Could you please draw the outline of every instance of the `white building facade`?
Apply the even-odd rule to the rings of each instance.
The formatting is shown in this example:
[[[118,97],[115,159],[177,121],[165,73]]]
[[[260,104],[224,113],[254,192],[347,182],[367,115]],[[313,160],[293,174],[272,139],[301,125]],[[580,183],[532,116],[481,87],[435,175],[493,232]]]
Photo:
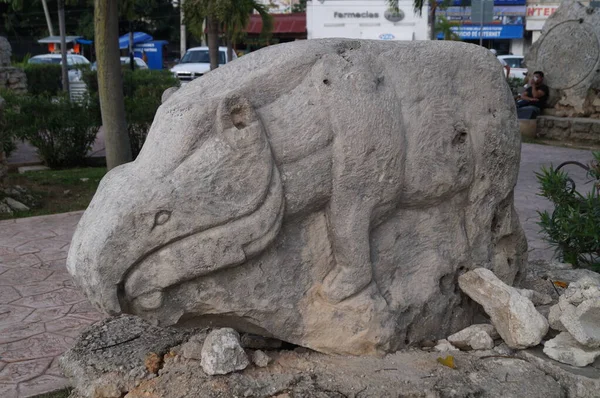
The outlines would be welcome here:
[[[401,0],[399,4],[400,12],[396,13],[389,9],[385,0],[308,0],[306,12],[307,24],[307,39],[330,38],[338,37],[347,38],[382,40],[428,40],[427,8],[425,6],[421,17],[413,13],[413,2]]]

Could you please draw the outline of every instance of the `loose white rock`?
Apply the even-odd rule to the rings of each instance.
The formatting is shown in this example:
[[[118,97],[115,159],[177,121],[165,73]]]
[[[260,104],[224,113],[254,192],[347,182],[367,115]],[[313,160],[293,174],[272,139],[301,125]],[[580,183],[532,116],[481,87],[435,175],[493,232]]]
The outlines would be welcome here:
[[[204,343],[201,353],[201,364],[204,372],[210,375],[221,375],[244,369],[248,366],[249,362],[245,352],[240,344],[239,335],[236,331],[230,328],[221,328],[213,331],[209,333]]]
[[[182,345],[182,356],[189,359],[201,360],[201,355],[204,341],[207,335],[203,333],[204,334],[200,334],[192,336],[186,343]]]
[[[532,302],[527,298],[521,295],[516,289],[509,286],[496,277],[492,271],[484,268],[479,268],[461,275],[458,279],[461,290],[478,303],[482,305],[486,313],[490,316],[492,323],[504,341],[510,348],[521,349],[538,345],[549,329],[548,322],[535,308]]]
[[[576,306],[588,299],[600,298],[600,285],[597,280],[589,276],[585,276],[575,282],[570,284],[562,296],[570,303]]]
[[[600,347],[600,298],[584,300],[575,310],[563,312],[560,317],[560,321],[566,329],[579,343],[588,347],[595,348]]]
[[[583,367],[594,362],[597,357],[600,356],[600,349],[595,349],[584,346],[580,344],[567,332],[562,332],[555,338],[546,342],[543,351],[549,357],[559,362],[579,367]]]
[[[268,365],[271,361],[272,360],[267,354],[260,350],[257,350],[253,352],[252,357],[252,362],[257,366],[262,368],[268,366]]]
[[[436,351],[441,352],[456,351],[460,351],[460,349],[451,344],[448,340],[444,339],[440,340],[438,340],[437,344],[433,349]]]
[[[575,311],[576,307],[571,304],[565,299],[561,296],[558,303],[551,307],[548,316],[549,326],[553,329],[559,331],[563,331],[563,332],[567,330],[560,320],[563,313],[571,313]]]
[[[455,346],[461,349],[466,350],[472,349],[476,350],[481,349],[492,349],[494,346],[493,335],[495,338],[500,337],[492,324],[476,324],[468,327],[448,337],[448,341]]]

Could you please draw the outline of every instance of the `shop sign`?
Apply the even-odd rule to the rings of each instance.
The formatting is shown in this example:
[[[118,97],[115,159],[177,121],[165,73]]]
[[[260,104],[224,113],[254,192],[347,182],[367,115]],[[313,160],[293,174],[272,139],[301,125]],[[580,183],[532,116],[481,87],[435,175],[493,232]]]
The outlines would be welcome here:
[[[542,6],[527,6],[527,17],[534,19],[545,19],[551,16],[555,12],[559,5],[546,5]]]
[[[493,24],[510,25],[524,25],[525,16],[527,11],[525,6],[495,6],[493,13]],[[441,15],[445,17],[450,21],[466,24],[472,23],[471,18],[471,7],[450,7],[445,10],[438,11],[438,15]]]
[[[472,40],[479,39],[481,35],[485,39],[519,39],[523,38],[523,27],[516,25],[483,26],[482,30],[480,26],[472,25],[463,25],[450,28],[462,39],[465,40]],[[438,38],[443,40],[443,34],[439,33]]]
[[[366,19],[374,19],[379,18],[379,13],[376,12],[374,13],[366,11],[367,12],[336,12],[338,11],[334,12],[334,18],[340,18],[344,19],[345,18]]]

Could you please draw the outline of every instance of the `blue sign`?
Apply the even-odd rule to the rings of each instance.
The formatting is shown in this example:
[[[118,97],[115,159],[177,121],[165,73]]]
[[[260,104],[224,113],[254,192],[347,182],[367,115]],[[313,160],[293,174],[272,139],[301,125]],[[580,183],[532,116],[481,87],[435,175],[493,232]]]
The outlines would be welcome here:
[[[479,39],[481,35],[485,39],[523,39],[523,25],[484,25],[482,31],[480,26],[472,25],[460,25],[462,26],[451,27],[452,31],[456,33],[462,40],[474,40]],[[438,39],[443,39],[443,33],[438,34]]]
[[[167,41],[157,40],[158,41],[153,41],[141,43],[134,46],[134,56],[147,60],[148,67],[151,69],[163,69],[163,49],[166,44],[167,46]]]
[[[493,12],[493,23],[503,25],[524,25],[526,13],[526,6],[495,6]],[[471,15],[472,7],[450,7],[443,10],[439,10],[437,14],[439,16],[444,16],[448,20],[456,23],[469,24],[471,23]]]

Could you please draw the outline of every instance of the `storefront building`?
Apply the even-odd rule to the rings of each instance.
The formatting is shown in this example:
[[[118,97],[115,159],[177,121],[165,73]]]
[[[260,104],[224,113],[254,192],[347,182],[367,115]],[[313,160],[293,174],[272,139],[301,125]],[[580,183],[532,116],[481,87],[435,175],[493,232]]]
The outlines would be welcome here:
[[[554,2],[548,3],[537,1],[530,1],[527,5],[526,27],[526,31],[531,32],[531,43],[535,42],[541,36],[541,32],[545,22],[556,10],[560,4],[559,2]]]
[[[454,5],[444,10],[438,10],[437,14],[438,18],[442,16],[452,23],[456,24],[452,29],[459,37],[463,41],[479,44],[480,38],[483,37],[483,45],[487,48],[496,49],[499,54],[506,54],[523,55],[525,50],[524,46],[526,38],[525,27],[525,19],[527,11],[526,0],[494,0],[494,17],[492,23],[481,26],[471,21],[471,6],[461,7],[461,0],[455,0]],[[443,33],[438,33],[438,39],[443,39]]]
[[[384,0],[310,0],[307,3],[307,35],[309,39],[340,37],[347,38],[383,40],[426,40],[428,31],[427,20],[427,8],[424,8],[422,16],[415,15],[413,11],[413,1],[400,0],[399,5],[400,12],[391,11]]]

